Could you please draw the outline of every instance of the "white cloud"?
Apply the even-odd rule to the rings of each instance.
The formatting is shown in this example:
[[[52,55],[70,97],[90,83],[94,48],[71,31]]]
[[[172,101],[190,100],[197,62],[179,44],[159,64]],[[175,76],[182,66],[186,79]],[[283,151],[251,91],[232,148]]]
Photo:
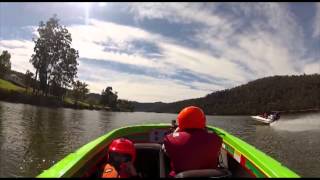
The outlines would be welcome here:
[[[184,3],[178,2],[180,3],[133,3],[129,4],[129,10],[135,14],[137,19],[141,20],[146,19],[165,19],[170,22],[185,23],[191,23],[196,22],[206,24],[215,25],[219,24],[222,20],[222,18],[217,16],[213,16],[210,12],[214,7],[213,3],[210,4],[210,8],[207,9],[205,5],[200,3]]]
[[[108,22],[104,22],[96,20],[91,20],[89,25],[74,25],[69,28],[73,38],[73,46],[80,51],[80,57],[85,58],[112,61],[139,66],[143,66],[147,68],[155,68],[162,73],[167,74],[174,74],[177,69],[186,69],[194,73],[201,73],[213,77],[229,79],[236,82],[243,82],[246,80],[242,69],[226,59],[220,59],[207,54],[198,49],[193,49],[177,44],[171,39],[166,38],[156,34],[152,34],[144,30],[128,26],[120,25]],[[104,51],[105,45],[101,44],[110,41],[110,40],[117,44],[117,49],[126,51],[132,40],[141,40],[154,43],[159,46],[162,53],[162,55],[154,60],[151,60],[138,53],[132,54],[110,52]]]
[[[209,93],[213,93],[211,92],[222,90],[227,88],[229,88],[224,85],[222,86],[223,85],[218,85],[210,83],[206,83],[196,82],[197,81],[189,83],[187,84],[197,88],[198,89],[208,92],[208,93],[201,95],[203,96]]]
[[[84,74],[86,73],[90,78],[97,79],[88,81],[88,86],[92,92],[100,93],[102,89],[104,89],[108,86],[112,86],[114,91],[118,91],[119,98],[124,99],[137,101],[142,102],[154,102],[158,101],[167,102],[171,102],[185,99],[202,97],[211,92],[210,90],[197,90],[193,89],[186,85],[184,85],[175,80],[167,79],[160,79],[142,75],[129,74],[124,72],[115,71],[108,69],[99,68],[95,68],[94,73],[92,73],[92,68],[85,66],[79,66],[79,72]],[[209,86],[204,84],[199,83],[199,86],[209,88]],[[211,90],[212,89],[216,86],[212,86]]]
[[[233,11],[242,11],[245,13],[245,17],[251,17],[251,18],[243,28],[243,23],[249,19],[236,17],[228,18],[226,28],[217,30],[218,28],[211,26],[200,29],[194,38],[201,42],[210,45],[211,49],[218,52],[224,59],[242,64],[250,70],[250,72],[242,73],[243,77],[247,77],[250,79],[254,79],[265,76],[291,74],[301,73],[300,62],[303,61],[302,56],[305,54],[306,50],[304,46],[304,36],[301,29],[296,22],[293,15],[289,11],[286,4],[270,3],[257,3],[253,4],[233,4]],[[234,30],[237,28],[243,29],[241,33]]]
[[[79,51],[80,57],[85,58],[101,60],[110,61],[114,61],[127,64],[149,67],[158,68],[163,68],[162,65],[145,57],[143,57],[143,54],[136,53],[132,54],[125,53],[129,46],[131,41],[138,39],[145,40],[152,42],[160,38],[155,35],[152,35],[144,30],[128,26],[120,25],[113,23],[109,22],[105,22],[97,20],[91,19],[89,25],[73,25],[68,28],[72,35],[73,41],[73,47]],[[112,47],[125,52],[122,53],[112,52],[104,50],[109,44],[107,43],[110,41],[118,46]]]
[[[247,59],[246,60],[242,59],[242,63],[246,63],[250,69],[254,71],[257,76],[261,77],[275,75],[295,74],[297,73],[292,65],[292,61],[294,57],[290,54],[288,49],[282,46],[275,41],[271,34],[267,33],[258,33],[257,35],[249,36],[239,37],[238,41],[241,52],[245,54]]]
[[[98,20],[92,19],[90,19],[90,21],[89,25],[74,25],[69,27],[70,31],[71,32],[73,36],[77,36],[73,34],[79,33],[83,33],[81,34],[83,35],[77,38],[80,39],[84,41],[103,42],[107,41],[110,37],[111,39],[118,43],[123,43],[134,39],[138,39],[151,38],[154,36],[143,30],[138,28],[122,25],[117,24],[110,22],[106,22]]]
[[[4,50],[8,50],[8,51],[11,55],[11,60],[10,58],[11,63],[11,67],[14,71],[15,70],[25,73],[27,69],[32,71],[34,70],[32,65],[29,62],[29,60],[33,52],[34,43],[32,41],[20,40],[0,40],[0,52],[2,52]]]
[[[316,13],[314,17],[314,22],[313,29],[314,29],[313,33],[313,37],[315,38],[320,36],[320,3],[319,2],[315,3],[316,5]]]
[[[81,27],[77,26],[72,26],[68,28],[71,32],[73,40],[73,46],[80,51],[80,58],[90,58],[104,60],[110,60],[127,64],[132,64],[146,67],[147,68],[153,67],[163,68],[163,73],[170,74],[174,74],[178,68],[187,69],[191,72],[196,72],[211,75],[213,71],[209,68],[206,70],[201,70],[201,63],[207,63],[206,66],[215,65],[210,63],[210,57],[213,61],[214,58],[184,47],[166,42],[159,43],[160,38],[156,36],[152,36],[145,32],[138,30],[131,35],[127,32],[133,32],[127,27],[117,25],[110,23],[108,27],[114,29],[109,34],[96,30],[101,28],[99,22],[95,22],[95,26],[90,25]],[[215,90],[224,88],[213,84],[209,84],[196,82],[183,84],[182,82],[177,80],[154,78],[143,75],[135,75],[118,72],[94,67],[87,64],[84,65],[80,63],[78,74],[85,79],[90,78],[87,82],[92,92],[100,93],[102,89],[109,85],[113,86],[121,95],[120,97],[132,100],[151,101],[157,101],[161,100],[167,102],[203,96],[211,92],[210,90]],[[158,45],[166,52],[165,55],[159,57],[158,61],[151,61],[138,54],[129,55],[124,53],[120,54],[104,51],[102,43],[107,39],[114,37],[114,32],[118,32],[126,33],[127,37],[118,37],[110,40],[126,43],[133,39],[138,38],[149,41],[157,38]],[[13,53],[13,69],[24,72],[27,67],[33,67],[28,61],[33,51],[34,43],[30,41],[9,40],[11,41],[1,41],[1,45],[10,49]],[[228,63],[221,61],[220,63],[227,65]],[[170,87],[170,93],[167,92],[168,87]],[[197,88],[198,89],[191,89],[190,86]],[[199,62],[197,56],[202,59]],[[87,37],[82,35],[87,33]]]
[[[227,4],[233,13],[219,13],[220,3],[210,3],[210,6],[202,3],[133,3],[129,5],[129,9],[140,22],[146,19],[165,19],[172,23],[186,24],[191,23],[203,24],[196,27],[193,35],[186,37],[195,42],[197,47],[191,48],[178,41],[140,28],[92,19],[88,19],[88,25],[75,24],[66,28],[71,32],[73,41],[72,46],[79,51],[80,58],[94,59],[104,61],[110,61],[133,65],[168,76],[175,75],[182,70],[190,74],[196,75],[212,83],[194,82],[183,82],[177,79],[156,78],[143,75],[132,74],[90,66],[90,63],[80,64],[78,73],[83,79],[87,79],[91,91],[99,93],[106,86],[112,86],[119,94],[120,98],[142,101],[163,101],[167,102],[204,96],[208,93],[244,83],[251,80],[267,76],[306,73],[319,73],[319,63],[306,64],[307,60],[303,59],[306,50],[302,28],[298,25],[294,16],[288,9],[286,4],[276,3],[239,4],[235,3]],[[13,69],[24,71],[32,65],[28,62],[32,53],[33,45],[32,41],[2,40],[0,44],[0,50],[7,48],[12,54]],[[150,59],[144,51],[128,52],[134,40],[152,43],[160,48],[159,56]],[[319,18],[315,18],[314,36],[320,36]],[[223,79],[223,82],[215,83],[214,79]],[[318,2],[318,9],[316,17],[320,15],[320,7]],[[116,51],[105,50],[106,46]],[[239,12],[243,12],[245,16],[239,16]],[[239,28],[243,31],[238,32]]]
[[[315,73],[320,74],[320,61],[313,63],[305,64],[304,67],[303,71],[307,74],[313,74]]]
[[[235,81],[236,82],[241,82],[245,81],[244,77],[244,73],[242,69],[238,67],[233,63],[227,60],[228,59],[223,59],[217,58],[199,50],[195,50],[190,48],[184,47],[178,45],[165,43],[162,43],[158,45],[164,49],[164,56],[165,56],[164,60],[172,66],[184,69],[187,69],[196,73],[201,73],[212,77],[223,78]]]

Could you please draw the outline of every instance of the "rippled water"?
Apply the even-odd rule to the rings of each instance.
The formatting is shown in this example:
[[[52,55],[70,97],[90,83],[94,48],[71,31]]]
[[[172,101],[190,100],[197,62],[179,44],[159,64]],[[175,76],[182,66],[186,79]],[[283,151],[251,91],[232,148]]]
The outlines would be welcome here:
[[[141,112],[130,113],[128,112],[110,112],[100,111],[78,110],[59,108],[54,109],[21,104],[17,104],[0,102],[0,177],[34,177],[67,155],[83,145],[113,129],[126,125],[136,124],[166,122],[170,123],[172,119],[176,119],[176,114],[145,113]],[[312,114],[306,114],[282,116],[280,121],[274,123],[270,126],[263,125],[255,121],[248,116],[207,116],[208,124],[221,128],[237,136],[258,148],[279,161],[302,176],[307,177],[320,177],[320,113],[314,113]]]

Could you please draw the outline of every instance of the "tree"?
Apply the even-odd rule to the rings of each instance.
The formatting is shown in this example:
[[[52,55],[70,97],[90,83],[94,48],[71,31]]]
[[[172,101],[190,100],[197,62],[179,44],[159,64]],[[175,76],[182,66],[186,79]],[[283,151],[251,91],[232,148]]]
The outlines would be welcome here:
[[[107,105],[112,108],[113,108],[113,109],[117,107],[117,99],[118,97],[117,92],[115,93],[112,92],[112,87],[108,86],[110,87],[108,87],[104,90],[102,90],[101,97],[102,95],[101,100],[101,104],[106,105]]]
[[[196,105],[202,108],[206,114],[212,115],[217,114],[224,115],[251,114],[253,115],[267,111],[276,111],[287,112],[301,110],[320,110],[320,74],[312,74],[314,75],[286,76],[279,76],[267,77],[249,82],[246,84],[229,89],[214,92],[202,98],[190,99],[171,103],[159,104],[155,103],[135,105],[135,107],[139,107],[140,110],[143,109],[147,111],[173,113],[177,113],[184,107],[191,105]]]
[[[27,92],[27,88],[31,86],[32,86],[32,79],[34,75],[34,74],[28,70],[27,70],[25,74],[25,80],[26,90]]]
[[[34,94],[37,90],[38,93],[39,85],[37,81],[37,79],[40,67],[40,61],[39,57],[34,54],[30,57],[32,58],[29,60],[35,68],[36,70],[34,77],[33,88],[33,92]]]
[[[133,102],[131,102],[127,100],[125,100],[119,99],[117,102],[118,106],[121,111],[131,111],[131,113],[134,109],[134,107],[132,103]]]
[[[89,89],[86,87],[89,85],[84,82],[80,82],[78,79],[77,81],[73,83],[73,89],[72,94],[76,105],[80,99],[81,100],[82,100],[86,98],[86,94],[89,93]]]
[[[55,92],[56,89],[63,88],[71,87],[73,83],[77,73],[77,66],[78,64],[77,59],[79,56],[78,51],[71,47],[72,40],[71,35],[66,28],[59,24],[59,20],[55,14],[54,16],[45,23],[41,21],[38,28],[39,37],[36,39],[34,39],[35,45],[34,49],[34,53],[31,57],[30,61],[36,70],[35,75],[35,80],[36,82],[39,74],[40,88],[47,96],[51,86],[51,92]]]
[[[11,54],[6,50],[4,50],[0,56],[0,77],[2,77],[6,74],[11,70],[11,61],[10,63]]]
[[[104,90],[103,88],[101,95],[101,104],[104,105],[109,105],[110,103],[109,98],[110,100],[109,96],[111,95],[112,91],[112,87],[108,87]]]

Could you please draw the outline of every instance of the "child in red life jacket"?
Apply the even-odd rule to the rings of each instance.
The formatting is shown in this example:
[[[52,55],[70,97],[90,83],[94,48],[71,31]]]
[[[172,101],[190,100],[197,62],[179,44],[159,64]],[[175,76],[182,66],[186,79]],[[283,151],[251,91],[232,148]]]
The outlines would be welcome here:
[[[108,152],[108,162],[104,167],[102,175],[102,178],[122,178],[137,177],[137,174],[133,164],[136,157],[136,151],[133,143],[129,140],[124,138],[119,138],[121,139],[117,139],[113,140],[109,147]]]

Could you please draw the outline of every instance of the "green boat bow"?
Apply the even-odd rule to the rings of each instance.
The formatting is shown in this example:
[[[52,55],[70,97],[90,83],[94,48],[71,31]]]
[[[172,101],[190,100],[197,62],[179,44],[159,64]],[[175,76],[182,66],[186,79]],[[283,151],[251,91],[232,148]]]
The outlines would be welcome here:
[[[44,170],[41,174],[36,177],[41,178],[47,178],[72,177],[84,167],[91,159],[108,146],[109,143],[115,138],[128,136],[132,134],[136,134],[147,133],[155,129],[167,129],[172,126],[169,124],[150,124],[146,125],[137,125],[119,128],[111,131],[104,135],[88,143],[72,153],[71,153],[47,170]],[[207,129],[216,133],[223,139],[223,149],[240,164],[254,177],[280,178],[278,177],[296,178],[300,177],[296,173],[284,166],[274,159],[251,145],[219,128],[207,126]]]

